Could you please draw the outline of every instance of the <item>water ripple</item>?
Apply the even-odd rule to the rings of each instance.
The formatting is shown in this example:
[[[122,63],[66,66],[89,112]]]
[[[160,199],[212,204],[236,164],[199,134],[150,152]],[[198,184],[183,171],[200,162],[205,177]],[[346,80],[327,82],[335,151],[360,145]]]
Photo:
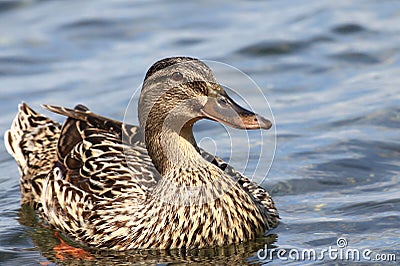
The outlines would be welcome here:
[[[343,24],[335,26],[332,30],[333,33],[344,35],[353,34],[359,33],[367,31],[363,26],[358,24],[352,23],[345,23],[347,24]]]
[[[287,40],[265,41],[255,44],[250,45],[241,49],[236,52],[240,54],[248,56],[271,56],[276,55],[289,54],[299,52],[304,49],[306,49],[315,44],[322,42],[330,42],[333,40],[329,37],[323,36],[319,36],[305,41],[298,40],[294,41]]]

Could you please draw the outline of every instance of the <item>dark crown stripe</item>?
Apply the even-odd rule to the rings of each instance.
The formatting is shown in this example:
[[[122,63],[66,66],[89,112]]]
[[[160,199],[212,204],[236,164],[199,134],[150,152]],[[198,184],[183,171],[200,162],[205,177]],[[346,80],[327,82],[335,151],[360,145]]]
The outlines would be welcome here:
[[[198,59],[189,57],[171,57],[156,62],[156,63],[153,64],[147,72],[145,78],[145,80],[158,71],[173,65],[178,64],[183,62],[192,61],[199,61]]]

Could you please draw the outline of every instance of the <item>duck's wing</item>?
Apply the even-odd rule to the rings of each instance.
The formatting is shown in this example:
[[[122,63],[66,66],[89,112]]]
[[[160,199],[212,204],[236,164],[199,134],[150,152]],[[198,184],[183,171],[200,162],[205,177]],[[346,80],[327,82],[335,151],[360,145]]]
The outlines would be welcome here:
[[[60,178],[76,188],[97,198],[106,199],[112,199],[124,193],[129,193],[134,201],[145,198],[148,190],[152,188],[159,179],[159,175],[153,164],[141,139],[141,135],[137,126],[126,125],[121,122],[100,116],[92,112],[83,105],[78,105],[74,109],[45,105],[43,106],[51,111],[68,117],[62,127],[57,145],[58,164],[54,166],[60,170]]]
[[[252,197],[263,206],[264,212],[266,212],[268,219],[267,223],[270,229],[276,227],[279,221],[279,215],[274,202],[272,198],[268,192],[262,187],[237,171],[223,160],[216,156],[212,155],[200,148],[200,152],[203,157],[218,167],[222,170],[234,180]]]
[[[126,134],[130,137],[129,142],[139,137],[137,128],[133,126],[125,126],[120,122],[103,117],[95,114],[82,105],[78,105],[75,109],[71,109],[46,105],[45,108],[68,117],[62,126],[57,146],[57,161],[47,176],[43,186],[40,202],[41,207],[39,211],[46,221],[50,224],[70,235],[91,245],[97,245],[102,244],[112,246],[115,239],[111,237],[110,244],[103,243],[114,233],[109,230],[121,227],[128,221],[123,220],[115,213],[123,213],[128,209],[145,200],[153,187],[159,179],[159,175],[154,167],[143,143],[139,140],[132,144],[123,141],[123,135]],[[100,217],[110,215],[95,211],[98,206],[107,206],[113,209],[113,216]],[[104,225],[104,221],[115,222],[114,226]],[[126,231],[120,237],[126,237]]]

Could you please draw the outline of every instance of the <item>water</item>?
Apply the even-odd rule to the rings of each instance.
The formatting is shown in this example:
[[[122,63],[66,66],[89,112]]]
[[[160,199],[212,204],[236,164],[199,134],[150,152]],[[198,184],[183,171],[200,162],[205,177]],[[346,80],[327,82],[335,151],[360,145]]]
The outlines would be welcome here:
[[[336,242],[339,237],[346,238],[349,248],[371,249],[374,253],[395,254],[400,261],[400,184],[400,3],[396,1],[253,1],[204,1],[200,2],[160,1],[0,1],[0,132],[4,132],[10,125],[18,103],[25,101],[38,110],[41,103],[69,106],[82,102],[102,115],[122,119],[130,97],[140,84],[148,67],[155,61],[166,56],[185,55],[220,61],[237,67],[253,78],[267,97],[274,113],[277,133],[277,149],[272,167],[267,178],[262,184],[273,196],[282,219],[278,228],[267,233],[268,237],[247,243],[221,248],[187,252],[171,251],[132,252],[127,254],[97,254],[86,264],[133,264],[137,262],[182,264],[189,262],[196,264],[263,264],[300,263],[292,260],[283,261],[275,255],[272,261],[259,259],[256,252],[267,243],[272,247],[290,250],[337,248]],[[17,166],[1,144],[0,149],[0,265],[34,265],[55,263],[81,266],[82,261],[57,259],[53,247],[59,243],[51,230],[41,227],[28,210],[20,210]],[[215,124],[203,123],[199,126],[200,135],[223,141],[223,136],[215,133]],[[305,260],[303,264],[346,263],[327,259],[323,261]],[[224,156],[230,148],[218,144],[217,154]],[[250,157],[249,168],[255,168],[257,158]],[[256,101],[253,108],[260,110],[264,106]],[[59,116],[48,114],[60,121]]]

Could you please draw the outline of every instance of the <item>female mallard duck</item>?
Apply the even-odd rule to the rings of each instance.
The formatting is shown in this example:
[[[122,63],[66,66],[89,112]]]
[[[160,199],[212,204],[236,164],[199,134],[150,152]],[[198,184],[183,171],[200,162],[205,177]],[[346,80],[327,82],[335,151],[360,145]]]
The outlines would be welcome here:
[[[5,133],[5,143],[8,151],[17,161],[21,174],[21,184],[22,204],[28,204],[37,209],[46,222],[69,236],[90,246],[105,249],[123,250],[141,248],[190,248],[235,243],[252,239],[278,224],[279,217],[272,199],[264,189],[243,176],[218,158],[212,158],[197,146],[192,131],[193,124],[200,119],[207,118],[240,129],[267,129],[271,127],[270,121],[242,108],[231,99],[217,82],[210,69],[202,62],[196,59],[184,57],[174,57],[156,62],[147,72],[140,97],[138,110],[140,127],[132,126],[94,114],[81,104],[72,109],[43,105],[49,110],[68,117],[63,126],[35,112],[24,103],[19,106],[19,111],[10,130]]]

